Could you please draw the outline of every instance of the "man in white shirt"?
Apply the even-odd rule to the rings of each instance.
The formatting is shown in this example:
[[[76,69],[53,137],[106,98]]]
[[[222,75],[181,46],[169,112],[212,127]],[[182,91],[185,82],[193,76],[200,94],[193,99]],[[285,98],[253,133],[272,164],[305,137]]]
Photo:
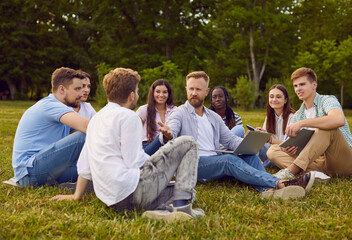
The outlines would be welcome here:
[[[138,84],[140,77],[138,73],[130,69],[118,68],[105,75],[103,83],[109,103],[93,117],[88,127],[86,141],[78,161],[77,167],[79,176],[75,193],[71,195],[60,195],[53,198],[57,200],[68,199],[80,199],[83,194],[89,180],[93,181],[95,193],[100,200],[117,211],[128,209],[150,209],[157,198],[172,199],[172,205],[166,205],[165,210],[158,210],[146,211],[142,216],[158,219],[163,219],[167,221],[180,220],[204,216],[204,212],[200,209],[192,209],[191,203],[194,198],[194,189],[197,179],[198,155],[197,146],[192,137],[186,137],[178,138],[161,148],[151,157],[142,150],[142,124],[139,117],[133,110],[136,106],[138,98]],[[163,192],[176,173],[176,179],[172,194]],[[171,195],[165,196],[164,193]]]

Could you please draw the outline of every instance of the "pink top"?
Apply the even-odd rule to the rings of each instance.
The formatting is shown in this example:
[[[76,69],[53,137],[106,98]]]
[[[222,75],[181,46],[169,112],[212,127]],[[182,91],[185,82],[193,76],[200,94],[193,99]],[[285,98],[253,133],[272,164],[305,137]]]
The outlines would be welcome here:
[[[143,134],[142,141],[148,141],[147,132],[147,122],[146,124],[147,118],[147,104],[146,104],[139,107],[136,112],[143,121],[144,122],[143,127]],[[166,121],[173,110],[177,108],[178,107],[174,106],[166,105],[165,121]],[[158,122],[160,121],[161,123],[161,118],[158,110],[156,107],[156,114],[155,123],[159,126],[157,123]],[[154,136],[155,137],[160,133],[160,132],[161,131],[157,130]]]

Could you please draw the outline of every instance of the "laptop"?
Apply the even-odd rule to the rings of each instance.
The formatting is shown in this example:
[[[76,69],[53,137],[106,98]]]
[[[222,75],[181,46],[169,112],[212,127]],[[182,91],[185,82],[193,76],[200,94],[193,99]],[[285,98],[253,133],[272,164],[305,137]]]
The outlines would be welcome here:
[[[269,139],[271,135],[270,133],[266,133],[255,131],[249,131],[248,133],[237,148],[233,151],[229,150],[210,150],[212,151],[224,153],[230,153],[238,155],[253,155],[258,153],[259,151],[263,146]]]

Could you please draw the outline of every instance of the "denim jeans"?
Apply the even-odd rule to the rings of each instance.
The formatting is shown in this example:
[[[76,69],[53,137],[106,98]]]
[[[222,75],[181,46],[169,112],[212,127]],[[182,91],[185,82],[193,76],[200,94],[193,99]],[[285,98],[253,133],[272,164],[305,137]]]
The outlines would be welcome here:
[[[205,156],[201,156],[199,161],[198,168],[198,180],[213,180],[221,178],[226,176],[230,176],[235,178],[243,182],[251,185],[260,192],[264,191],[270,188],[276,188],[279,180],[278,178],[266,172],[266,171],[259,158],[255,155],[245,155],[239,156],[232,154],[221,154],[223,155]]]
[[[78,176],[76,164],[82,148],[84,144],[85,140],[85,134],[81,132],[77,131],[62,139],[57,142],[50,145],[46,148],[35,154],[35,158],[33,162],[33,167],[27,167],[28,175],[19,180],[20,187],[31,186],[42,186],[46,184],[51,185],[57,183],[61,183],[71,181],[76,181]]]
[[[197,144],[192,137],[186,136],[182,136],[170,141],[164,146],[159,149],[150,159],[145,162],[140,171],[140,178],[136,189],[132,194],[122,201],[116,204],[111,206],[117,211],[136,208],[139,209],[152,209],[161,204],[171,199],[176,200],[194,200],[194,190],[197,180],[198,154]],[[174,186],[168,187],[170,181],[174,176],[176,172],[176,177]]]
[[[157,136],[152,142],[148,143],[147,141],[143,141],[142,144],[143,144],[143,148],[145,152],[146,153],[151,156],[152,155],[159,149],[162,145],[159,140],[159,136]]]
[[[245,133],[245,129],[244,129],[243,125],[238,125],[234,126],[231,130],[231,131],[234,135],[239,137],[244,138]]]

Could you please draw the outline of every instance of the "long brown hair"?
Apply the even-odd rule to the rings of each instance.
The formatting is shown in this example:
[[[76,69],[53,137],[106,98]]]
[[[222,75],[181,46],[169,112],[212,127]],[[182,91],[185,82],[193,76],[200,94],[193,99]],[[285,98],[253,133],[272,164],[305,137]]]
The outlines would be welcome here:
[[[289,99],[288,91],[287,90],[283,85],[279,84],[274,84],[276,85],[271,86],[268,92],[267,99],[266,110],[267,108],[267,115],[266,128],[267,132],[274,134],[276,134],[276,129],[275,127],[276,123],[275,112],[273,108],[269,105],[269,94],[272,89],[279,89],[283,94],[286,100],[287,100],[285,104],[284,104],[282,116],[283,116],[283,124],[282,129],[283,127],[283,132],[285,132],[289,116],[291,113],[295,113],[295,110],[291,107]]]
[[[170,85],[166,80],[162,79],[158,79],[152,84],[149,90],[147,102],[147,129],[147,133],[148,143],[150,143],[154,139],[156,131],[157,131],[157,126],[155,122],[156,114],[156,105],[154,97],[154,92],[156,87],[159,86],[163,85],[167,88],[168,92],[168,98],[166,102],[167,105],[174,105],[173,98],[173,93]]]

